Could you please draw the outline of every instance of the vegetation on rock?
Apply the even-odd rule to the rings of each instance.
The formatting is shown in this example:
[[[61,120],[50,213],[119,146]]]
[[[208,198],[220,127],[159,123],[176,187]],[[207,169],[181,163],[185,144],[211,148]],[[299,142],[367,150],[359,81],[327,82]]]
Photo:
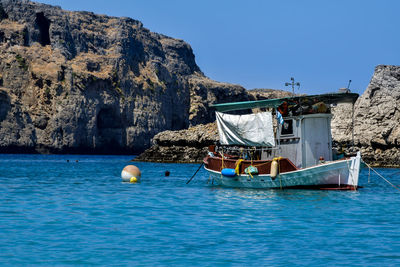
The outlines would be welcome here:
[[[142,23],[134,19],[112,17],[85,12],[76,12],[64,11],[60,8],[28,1],[8,0],[0,0],[0,51],[1,92],[6,96],[9,106],[4,106],[0,124],[0,151],[7,152],[23,151],[61,153],[137,153],[149,147],[151,138],[160,131],[186,129],[190,124],[205,123],[214,119],[208,108],[209,104],[223,99],[227,96],[234,97],[238,100],[247,100],[245,89],[239,86],[215,82],[204,76],[195,62],[195,58],[191,47],[183,41],[152,32],[143,27]],[[190,108],[197,105],[203,105],[201,109]]]

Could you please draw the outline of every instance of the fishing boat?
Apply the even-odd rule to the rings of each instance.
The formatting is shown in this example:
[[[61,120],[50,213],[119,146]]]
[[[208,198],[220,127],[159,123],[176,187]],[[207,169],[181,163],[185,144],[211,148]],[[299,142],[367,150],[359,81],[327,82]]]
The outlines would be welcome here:
[[[219,136],[219,143],[215,146],[210,146],[208,154],[203,160],[205,168],[209,173],[214,184],[227,187],[252,188],[282,188],[327,189],[356,190],[358,186],[361,158],[360,151],[348,156],[333,151],[332,147],[331,124],[331,108],[339,103],[349,103],[353,105],[357,98],[358,94],[348,92],[305,96],[298,96],[276,99],[216,104],[212,106],[215,110]]]

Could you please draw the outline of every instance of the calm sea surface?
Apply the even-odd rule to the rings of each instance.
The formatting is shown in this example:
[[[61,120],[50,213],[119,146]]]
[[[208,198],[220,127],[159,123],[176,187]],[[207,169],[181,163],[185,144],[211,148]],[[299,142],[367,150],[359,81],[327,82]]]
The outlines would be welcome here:
[[[356,192],[293,190],[253,190],[220,188],[207,185],[207,173],[202,169],[189,186],[185,183],[200,165],[194,164],[171,164],[133,163],[142,170],[142,182],[138,184],[121,183],[120,174],[122,169],[132,157],[121,156],[44,155],[0,155],[0,265],[61,265],[210,266],[222,265],[233,266],[247,265],[251,266],[270,265],[278,266],[299,265],[334,265],[387,266],[400,264],[400,193],[375,175],[371,175],[371,180],[368,184],[368,168],[362,171],[360,184],[365,187]],[[400,184],[400,169],[376,169],[395,184]],[[163,177],[166,170],[171,172],[170,177]]]

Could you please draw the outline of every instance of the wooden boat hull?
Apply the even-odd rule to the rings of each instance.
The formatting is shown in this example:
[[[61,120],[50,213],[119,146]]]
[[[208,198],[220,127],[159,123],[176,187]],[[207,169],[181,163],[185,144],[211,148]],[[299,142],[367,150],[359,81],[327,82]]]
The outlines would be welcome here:
[[[220,172],[205,168],[209,172],[214,184],[226,187],[249,188],[304,188],[327,189],[357,189],[361,160],[360,152],[356,156],[349,159],[336,161],[325,163],[311,167],[300,169],[279,174],[274,180],[269,174],[263,174],[250,176],[245,174],[242,174],[232,177],[223,176]]]

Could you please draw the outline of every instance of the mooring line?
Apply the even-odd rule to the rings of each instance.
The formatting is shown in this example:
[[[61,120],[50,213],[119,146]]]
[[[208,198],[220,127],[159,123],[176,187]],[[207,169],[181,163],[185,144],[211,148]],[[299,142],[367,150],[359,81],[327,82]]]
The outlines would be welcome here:
[[[392,183],[380,174],[368,164],[364,161],[363,160],[364,165],[365,163],[367,167],[374,172],[381,178],[389,184],[396,189],[400,191],[400,188]]]
[[[189,184],[191,181],[195,176],[202,166],[203,166],[204,162],[203,162],[196,171],[193,175],[186,183],[187,184]]]

